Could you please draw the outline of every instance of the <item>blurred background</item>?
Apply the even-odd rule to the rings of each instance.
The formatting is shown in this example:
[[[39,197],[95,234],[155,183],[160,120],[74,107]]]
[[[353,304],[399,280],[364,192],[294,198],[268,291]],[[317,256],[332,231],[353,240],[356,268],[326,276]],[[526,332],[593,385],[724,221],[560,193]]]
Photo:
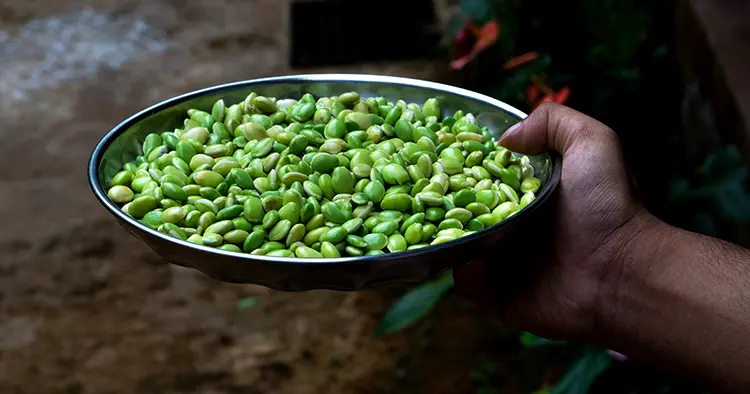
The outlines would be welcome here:
[[[348,0],[5,0],[0,5],[0,216],[6,224],[0,228],[0,393],[209,393],[213,394],[320,393],[694,393],[691,385],[600,349],[578,344],[552,342],[524,333],[507,331],[452,294],[449,276],[418,287],[395,286],[360,293],[314,292],[293,295],[259,287],[222,284],[193,271],[168,265],[119,227],[93,197],[86,182],[85,164],[97,140],[120,120],[149,105],[181,93],[221,83],[259,77],[312,72],[355,72],[404,76],[454,84],[494,96],[528,112],[541,102],[553,101],[572,106],[609,124],[620,136],[643,198],[656,214],[675,225],[750,246],[750,196],[747,189],[750,106],[750,33],[750,5],[745,1],[542,0],[414,0],[363,2]]]

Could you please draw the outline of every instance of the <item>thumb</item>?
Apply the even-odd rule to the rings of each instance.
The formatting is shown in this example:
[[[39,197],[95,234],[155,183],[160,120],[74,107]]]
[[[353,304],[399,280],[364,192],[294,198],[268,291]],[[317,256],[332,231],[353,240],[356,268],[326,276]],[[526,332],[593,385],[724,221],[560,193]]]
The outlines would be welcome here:
[[[500,145],[512,151],[530,155],[537,155],[550,150],[554,150],[564,155],[577,145],[583,143],[607,146],[618,146],[617,138],[612,130],[600,122],[568,107],[552,103],[546,103],[540,106],[525,119],[504,133],[499,141]]]

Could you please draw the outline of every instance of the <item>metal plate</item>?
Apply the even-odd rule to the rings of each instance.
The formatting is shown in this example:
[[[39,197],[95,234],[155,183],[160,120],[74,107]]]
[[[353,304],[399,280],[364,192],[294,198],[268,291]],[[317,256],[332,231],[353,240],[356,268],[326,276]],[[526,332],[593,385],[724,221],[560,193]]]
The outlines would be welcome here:
[[[317,97],[338,95],[350,91],[358,91],[363,98],[382,96],[391,101],[402,99],[408,102],[422,103],[431,96],[439,99],[444,116],[460,109],[474,114],[480,126],[487,126],[494,135],[498,136],[525,116],[521,111],[492,98],[452,86],[411,79],[369,75],[341,74],[316,74],[267,78],[226,84],[189,93],[161,102],[130,117],[109,131],[96,146],[89,161],[88,174],[91,188],[100,203],[115,216],[124,228],[145,242],[157,253],[170,262],[197,269],[219,280],[236,283],[254,283],[277,289],[294,291],[316,289],[359,290],[378,284],[393,282],[418,282],[475,256],[500,241],[509,230],[532,214],[548,200],[559,182],[562,163],[559,155],[551,154],[529,157],[543,185],[535,201],[519,213],[497,225],[451,242],[415,250],[378,256],[348,257],[333,259],[303,259],[260,256],[224,251],[175,239],[145,226],[122,212],[119,207],[108,199],[104,188],[123,165],[141,153],[143,139],[148,133],[170,131],[181,126],[188,109],[195,108],[209,111],[216,100],[223,99],[228,103],[241,102],[251,91],[264,96],[300,98],[304,93],[311,93]]]

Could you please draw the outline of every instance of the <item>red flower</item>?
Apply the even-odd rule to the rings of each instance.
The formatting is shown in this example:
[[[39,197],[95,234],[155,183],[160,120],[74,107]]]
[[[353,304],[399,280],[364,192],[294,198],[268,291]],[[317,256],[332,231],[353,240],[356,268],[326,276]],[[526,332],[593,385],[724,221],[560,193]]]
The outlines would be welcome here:
[[[563,87],[560,91],[556,92],[552,91],[547,92],[533,107],[534,110],[543,103],[548,102],[554,102],[560,104],[564,104],[570,96],[571,92],[568,87]]]
[[[456,70],[461,69],[464,67],[483,51],[492,46],[496,42],[500,32],[500,27],[498,21],[492,21],[487,23],[478,30],[472,21],[467,21],[464,26],[464,30],[472,32],[476,39],[473,46],[469,52],[458,57],[451,62],[451,67]]]
[[[511,59],[504,63],[502,67],[504,70],[508,70],[530,62],[536,60],[539,56],[537,52],[530,52],[523,55],[518,56]]]
[[[567,100],[569,97],[571,92],[569,88],[567,87],[563,87],[555,96],[555,102],[560,104],[564,104]]]
[[[476,38],[469,28],[466,25],[456,32],[453,41],[453,57],[454,59],[463,57],[468,55],[471,51],[476,41]]]
[[[527,88],[526,93],[526,101],[529,106],[534,106],[534,102],[535,104],[539,99],[540,93],[541,95],[541,90],[537,84],[532,84]]]

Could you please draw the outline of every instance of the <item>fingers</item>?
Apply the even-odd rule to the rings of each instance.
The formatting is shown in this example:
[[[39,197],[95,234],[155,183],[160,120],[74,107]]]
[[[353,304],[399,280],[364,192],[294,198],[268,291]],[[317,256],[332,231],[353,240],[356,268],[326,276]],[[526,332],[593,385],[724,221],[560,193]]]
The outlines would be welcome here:
[[[523,121],[503,134],[499,143],[510,150],[530,155],[536,155],[550,150],[554,150],[564,155],[575,146],[582,143],[599,143],[618,146],[616,137],[610,128],[594,119],[572,109],[558,104],[545,103],[532,113]]]

